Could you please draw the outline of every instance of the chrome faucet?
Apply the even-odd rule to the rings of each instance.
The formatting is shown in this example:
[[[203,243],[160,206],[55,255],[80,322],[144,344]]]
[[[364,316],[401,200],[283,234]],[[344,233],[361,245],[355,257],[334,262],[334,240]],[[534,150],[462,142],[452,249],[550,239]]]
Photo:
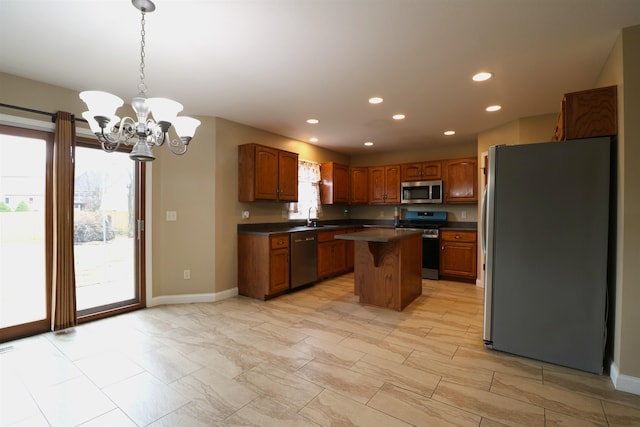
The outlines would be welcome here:
[[[308,227],[313,227],[317,226],[317,209],[313,207],[310,207],[308,211],[308,215],[307,224]],[[316,217],[312,222],[311,216],[311,212],[314,208],[316,211]]]

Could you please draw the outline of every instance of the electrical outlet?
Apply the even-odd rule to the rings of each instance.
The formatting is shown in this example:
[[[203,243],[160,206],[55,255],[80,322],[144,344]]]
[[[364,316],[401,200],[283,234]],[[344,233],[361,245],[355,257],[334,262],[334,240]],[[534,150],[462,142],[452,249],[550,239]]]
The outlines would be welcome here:
[[[248,219],[250,216],[250,214],[248,210],[243,210],[241,214],[242,219]]]
[[[177,221],[177,212],[175,211],[166,211],[166,221]]]
[[[183,272],[183,277],[185,280],[189,280],[190,278],[190,271],[189,269],[185,269]]]
[[[463,210],[462,212],[461,210],[461,219],[466,219],[467,217],[467,212]]]

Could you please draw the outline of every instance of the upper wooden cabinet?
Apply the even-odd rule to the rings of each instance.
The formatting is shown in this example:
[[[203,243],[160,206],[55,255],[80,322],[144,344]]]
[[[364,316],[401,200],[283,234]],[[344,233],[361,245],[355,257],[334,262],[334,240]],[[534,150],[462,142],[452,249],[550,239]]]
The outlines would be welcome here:
[[[442,174],[441,170],[442,166],[442,161],[428,161],[430,162],[406,163],[401,165],[401,181],[405,182],[408,181],[417,181],[438,180],[442,178]]]
[[[560,141],[574,139],[617,135],[617,86],[612,86],[564,94],[556,128],[554,133],[553,140]]]
[[[364,204],[368,203],[368,174],[369,172],[368,167],[349,167],[349,204]]]
[[[322,204],[349,203],[349,166],[340,164],[333,162],[325,162],[327,163],[322,163],[320,168],[321,174],[320,196]]]
[[[469,158],[444,160],[444,174],[443,178],[444,184],[444,203],[476,203],[478,200],[477,190],[478,186],[477,183],[478,177],[477,160],[474,156]]]
[[[369,203],[400,203],[400,165],[387,165],[383,166],[369,167]]]
[[[260,200],[287,201],[298,201],[298,154],[252,143],[239,146],[239,202],[250,202]]]

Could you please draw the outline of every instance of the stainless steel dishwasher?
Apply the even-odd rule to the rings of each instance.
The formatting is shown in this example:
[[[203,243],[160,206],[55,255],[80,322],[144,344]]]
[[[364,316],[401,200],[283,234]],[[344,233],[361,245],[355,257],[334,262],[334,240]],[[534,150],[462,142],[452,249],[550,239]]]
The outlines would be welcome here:
[[[317,281],[317,231],[301,231],[290,233],[290,288],[292,289]]]

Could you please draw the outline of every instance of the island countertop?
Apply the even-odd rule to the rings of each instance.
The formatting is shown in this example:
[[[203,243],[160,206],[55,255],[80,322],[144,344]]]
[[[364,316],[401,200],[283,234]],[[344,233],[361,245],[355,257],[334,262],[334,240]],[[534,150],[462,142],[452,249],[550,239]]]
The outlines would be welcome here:
[[[335,239],[376,242],[389,242],[405,238],[413,235],[422,234],[421,230],[396,229],[390,228],[374,228],[358,232],[336,235]]]

